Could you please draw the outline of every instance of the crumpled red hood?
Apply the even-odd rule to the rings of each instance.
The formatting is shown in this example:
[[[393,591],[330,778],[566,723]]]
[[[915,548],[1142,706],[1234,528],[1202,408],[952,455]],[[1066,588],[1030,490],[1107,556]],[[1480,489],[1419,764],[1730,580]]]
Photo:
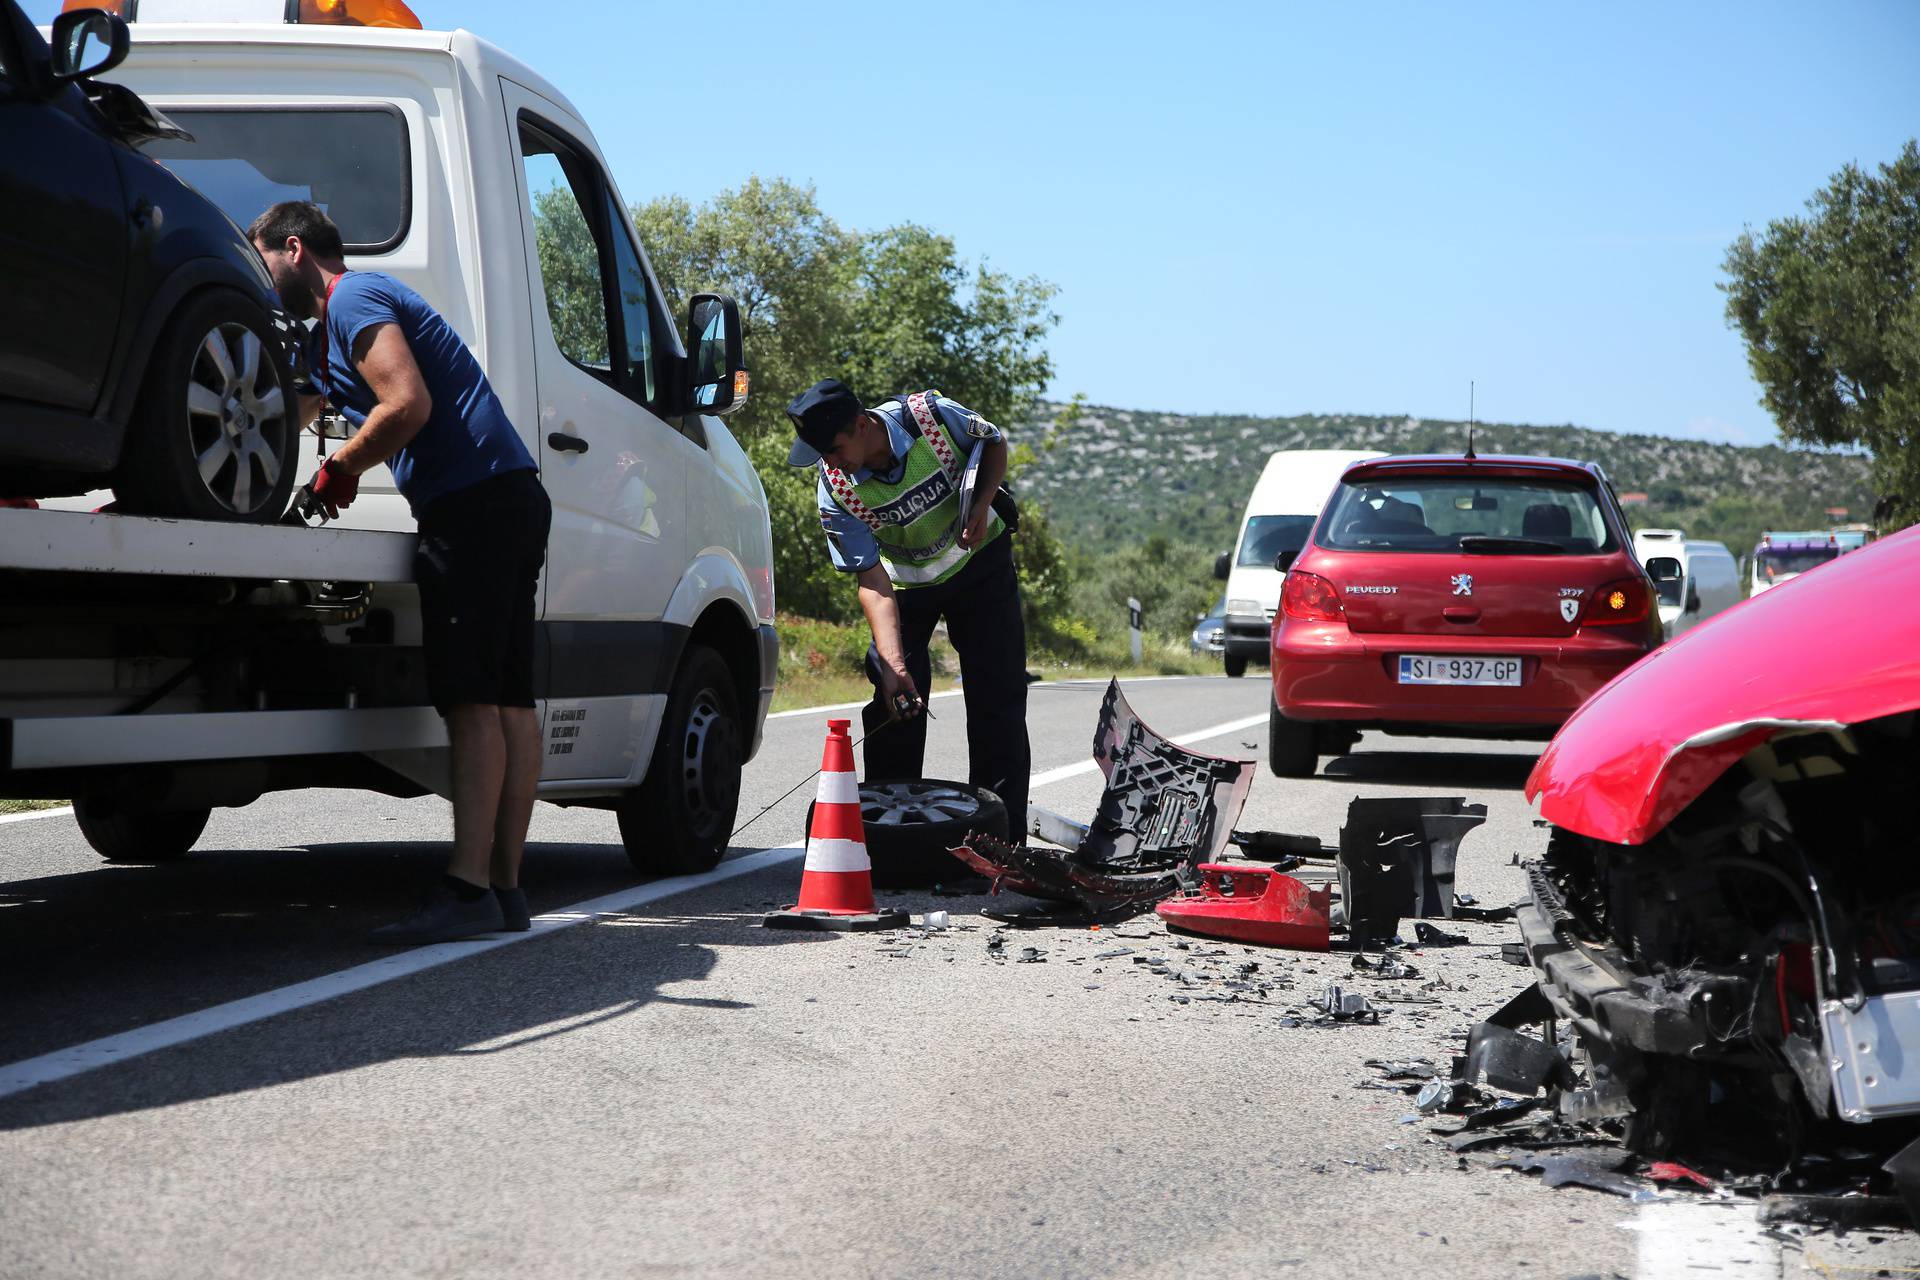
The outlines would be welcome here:
[[[1918,525],[1790,580],[1690,630],[1628,669],[1583,705],[1557,734],[1529,776],[1526,793],[1550,822],[1614,844],[1640,844],[1651,838],[1747,752],[1777,734],[1807,727],[1850,725],[1920,707],[1920,530]]]

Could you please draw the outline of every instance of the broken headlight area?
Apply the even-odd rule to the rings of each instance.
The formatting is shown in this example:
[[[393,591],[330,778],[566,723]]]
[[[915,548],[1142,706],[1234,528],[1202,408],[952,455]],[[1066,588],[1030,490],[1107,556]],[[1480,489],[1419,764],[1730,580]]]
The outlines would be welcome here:
[[[1555,829],[1545,860],[1528,867],[1531,891],[1517,918],[1542,994],[1573,1028],[1585,1079],[1559,1098],[1562,1117],[1617,1124],[1629,1148],[1648,1158],[1680,1153],[1738,1168],[1770,1171],[1769,1190],[1789,1190],[1812,1169],[1848,1168],[1856,1190],[1898,1191],[1920,1220],[1920,1148],[1898,1155],[1920,1140],[1920,826],[1916,825],[1920,748],[1914,712],[1842,728],[1828,726],[1781,734],[1753,749],[1644,845],[1622,846]]]
[[[1105,693],[1094,737],[1093,756],[1107,780],[1093,820],[1084,826],[1046,814],[1038,822],[1055,838],[1074,840],[1072,848],[1016,844],[976,832],[952,851],[963,863],[992,880],[994,893],[1005,887],[1042,900],[1068,903],[1099,919],[1134,915],[1197,881],[1199,863],[1215,860],[1223,853],[1251,786],[1254,762],[1192,752],[1161,737],[1137,718],[1114,680]]]

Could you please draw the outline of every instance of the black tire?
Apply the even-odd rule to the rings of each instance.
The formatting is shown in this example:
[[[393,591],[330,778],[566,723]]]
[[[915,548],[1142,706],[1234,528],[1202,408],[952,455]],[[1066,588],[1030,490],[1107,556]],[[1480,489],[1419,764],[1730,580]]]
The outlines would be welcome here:
[[[1227,655],[1224,660],[1225,675],[1231,678],[1239,678],[1245,675],[1248,663],[1246,656]]]
[[[149,864],[178,860],[190,851],[210,819],[210,807],[160,812],[121,809],[106,799],[81,797],[74,800],[75,819],[87,843],[107,862],[122,864]]]
[[[973,832],[982,832],[1005,840],[1008,836],[1008,816],[1004,803],[990,790],[940,778],[908,781],[880,781],[860,785],[864,836],[876,888],[921,888],[971,876],[972,872],[948,852]],[[806,830],[812,830],[813,806],[809,805]]]
[[[745,742],[732,673],[716,651],[698,644],[689,647],[676,674],[650,766],[641,786],[624,799],[616,811],[620,833],[629,858],[638,870],[653,875],[695,874],[715,867],[726,853],[739,803]]]
[[[118,504],[127,512],[187,518],[262,523],[276,522],[285,510],[295,482],[298,404],[287,368],[279,358],[268,316],[246,296],[223,288],[195,293],[168,322],[152,353],[113,485]]]
[[[1318,756],[1314,725],[1292,720],[1282,715],[1275,703],[1270,708],[1268,763],[1271,771],[1276,777],[1311,777],[1317,768]]]

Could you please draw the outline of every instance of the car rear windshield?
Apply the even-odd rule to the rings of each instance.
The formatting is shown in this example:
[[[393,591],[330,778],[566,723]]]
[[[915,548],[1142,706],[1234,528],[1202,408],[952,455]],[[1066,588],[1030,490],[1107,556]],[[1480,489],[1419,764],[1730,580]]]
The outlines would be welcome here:
[[[1257,515],[1249,518],[1235,564],[1272,567],[1277,556],[1284,551],[1298,552],[1304,545],[1317,517],[1309,515]]]
[[[1496,477],[1410,476],[1342,483],[1323,517],[1315,539],[1325,548],[1358,551],[1468,552],[1487,554],[1593,554],[1614,551],[1618,545],[1592,490],[1574,482]]]
[[[167,106],[164,113],[195,137],[193,141],[157,140],[142,149],[219,206],[243,229],[270,206],[284,200],[309,200],[320,205],[338,225],[349,253],[380,253],[396,247],[405,236],[410,211],[408,138],[404,117],[390,107],[234,109]]]

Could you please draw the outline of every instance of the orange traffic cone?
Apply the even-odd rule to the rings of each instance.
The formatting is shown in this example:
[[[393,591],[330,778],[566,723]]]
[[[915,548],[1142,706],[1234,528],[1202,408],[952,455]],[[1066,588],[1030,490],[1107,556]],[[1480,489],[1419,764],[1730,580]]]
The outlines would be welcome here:
[[[903,928],[909,920],[902,910],[878,911],[872,887],[871,863],[866,850],[848,719],[829,720],[811,829],[809,833],[799,901],[794,907],[768,915],[763,922],[765,926],[843,931]]]

